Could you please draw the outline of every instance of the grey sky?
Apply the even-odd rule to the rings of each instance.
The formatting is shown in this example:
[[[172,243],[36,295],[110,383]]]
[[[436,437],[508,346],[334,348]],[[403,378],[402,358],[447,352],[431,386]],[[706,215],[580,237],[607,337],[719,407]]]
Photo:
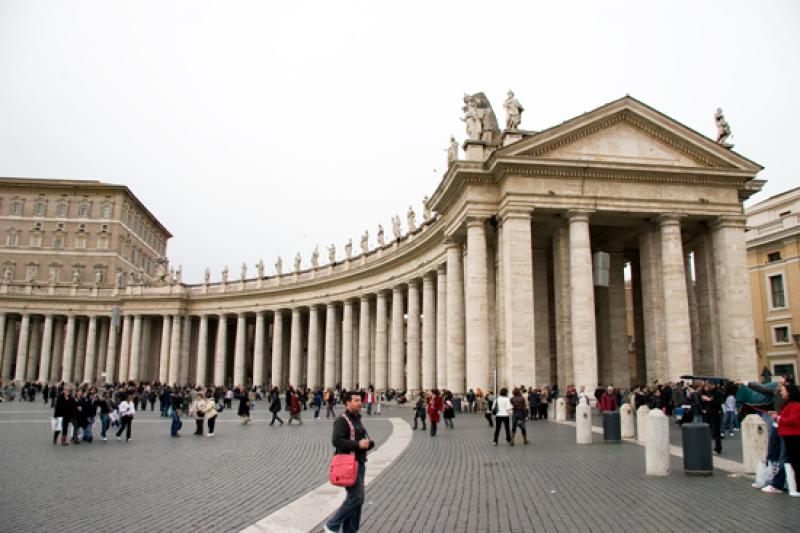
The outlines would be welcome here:
[[[736,151],[767,167],[760,177],[770,180],[756,201],[799,184],[793,158],[794,124],[800,124],[797,100],[800,65],[800,2],[719,2],[304,2],[52,2],[0,0],[0,176],[97,179],[127,185],[175,235],[168,248],[171,262],[184,265],[185,281],[198,282],[207,264],[217,277],[226,263],[236,276],[244,260],[252,271],[260,257],[271,267],[280,254],[288,268],[299,250],[306,265],[317,242],[326,261],[325,246],[334,241],[340,258],[349,236],[358,250],[359,235],[368,227],[372,244],[378,222],[390,232],[390,216],[405,213],[410,203],[421,214],[420,198],[433,192],[443,171],[449,134],[461,142],[466,135],[460,118],[463,93],[485,91],[502,122],[502,100],[510,87],[525,107],[521,127],[538,130],[554,125],[628,93],[703,134],[714,136],[713,111],[722,106],[732,129]]]

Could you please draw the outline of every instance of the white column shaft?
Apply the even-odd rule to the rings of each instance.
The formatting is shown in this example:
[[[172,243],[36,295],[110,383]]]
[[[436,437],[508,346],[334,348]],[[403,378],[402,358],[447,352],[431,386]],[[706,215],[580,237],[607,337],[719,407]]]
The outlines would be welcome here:
[[[692,363],[691,330],[689,322],[689,313],[680,222],[677,218],[666,216],[661,219],[660,229],[661,241],[661,266],[662,292],[666,332],[667,380],[678,380],[680,375],[692,375]]]
[[[447,389],[455,393],[464,393],[465,381],[465,347],[464,330],[465,324],[463,267],[462,250],[460,244],[450,243],[447,247],[447,262],[446,295],[447,307],[446,311],[447,327],[447,360],[446,371]]]
[[[227,346],[227,316],[220,313],[218,323],[214,361],[214,376],[213,378],[215,386],[224,386],[226,381],[225,370],[226,372]]]
[[[272,353],[271,382],[273,387],[277,387],[282,391],[285,385],[283,379],[283,316],[280,310],[274,311],[273,324]]]
[[[168,376],[168,383],[171,385],[178,383],[179,379],[179,369],[182,331],[182,317],[178,315],[174,315],[172,319],[172,324]]]
[[[324,354],[324,387],[331,388],[335,387],[337,381],[336,376],[336,348],[337,326],[338,324],[336,303],[327,303],[325,335]]]
[[[142,315],[135,315],[133,324],[133,328],[131,340],[130,363],[130,369],[128,375],[130,380],[135,381],[139,380],[139,374],[141,351],[142,323]]]
[[[95,371],[96,356],[97,334],[97,316],[90,316],[88,326],[87,341],[86,362],[84,366],[83,381],[88,383],[92,383],[96,380]],[[131,379],[136,379],[135,377]]]
[[[422,312],[423,316],[422,331],[422,377],[421,388],[427,390],[436,388],[436,325],[437,315],[436,311],[435,284],[435,278],[433,272],[427,272],[423,278],[423,291]]]
[[[131,334],[133,327],[133,317],[130,315],[126,315],[124,320],[120,350],[120,357],[118,373],[120,383],[121,382],[127,382],[129,378],[129,366],[131,342]]]
[[[309,308],[308,337],[308,354],[307,377],[306,381],[307,385],[313,389],[322,385],[322,380],[319,374],[320,360],[319,346],[320,314],[320,309],[318,305],[313,305]]]
[[[256,314],[255,335],[253,361],[253,385],[260,386],[265,382],[264,377],[264,372],[266,355],[265,350],[265,334],[266,314],[263,310]]]
[[[50,369],[52,353],[53,325],[54,315],[46,315],[45,317],[41,353],[41,358],[39,366],[39,373],[38,380],[40,383],[45,384],[50,381]],[[0,334],[2,334],[4,324],[0,321]],[[0,338],[0,346],[2,346],[2,341]]]
[[[66,382],[64,383],[72,382],[73,378],[75,338],[76,321],[75,316],[69,315],[67,318],[64,345],[64,350],[61,381]]]
[[[569,218],[570,250],[570,295],[572,319],[572,347],[574,367],[575,384],[579,391],[581,386],[585,386],[587,391],[592,391],[598,385],[597,353],[594,294],[591,251],[588,214],[572,211]]]
[[[421,344],[420,333],[421,329],[420,318],[420,303],[419,284],[418,280],[411,280],[408,285],[407,335],[407,388],[411,391],[416,391],[420,390],[421,382]]]
[[[200,321],[198,339],[198,357],[197,361],[195,383],[199,386],[205,386],[207,382],[208,341],[208,325],[209,319],[208,315],[200,315]]]
[[[377,294],[376,303],[376,324],[375,328],[376,334],[374,381],[374,385],[377,389],[384,390],[387,388],[388,380],[387,323],[387,306],[386,293],[382,291]]]
[[[16,362],[15,371],[15,381],[21,382],[25,382],[25,375],[29,345],[30,327],[31,318],[30,314],[26,313],[21,315],[22,317],[18,341]]]
[[[190,355],[192,327],[192,317],[188,315],[183,317],[182,334],[179,367],[178,381],[181,385],[185,385],[189,384],[190,364]]]
[[[168,382],[169,374],[169,358],[171,335],[172,318],[169,314],[162,317],[162,327],[159,360],[159,370],[158,377],[160,384],[165,384]]]
[[[358,355],[359,359],[358,370],[358,386],[366,390],[370,383],[370,302],[369,297],[363,295],[360,300],[359,337],[359,342]]]
[[[441,389],[447,388],[447,360],[448,346],[447,323],[447,280],[446,265],[442,264],[437,267],[436,286],[436,345],[435,368],[435,387]]]
[[[354,332],[353,319],[353,300],[344,300],[343,307],[342,344],[342,379],[341,384],[344,389],[351,390],[354,385],[353,358],[354,358],[353,347]]]
[[[290,348],[290,360],[289,369],[290,385],[295,386],[302,385],[302,320],[300,308],[292,308]],[[310,382],[308,385],[313,386]],[[309,345],[309,350],[312,348]]]
[[[402,286],[395,286],[393,289],[392,304],[390,372],[389,382],[390,387],[396,390],[401,390],[405,388],[404,361],[405,357],[404,320],[404,291]]]
[[[244,386],[246,338],[246,315],[240,312],[237,316],[237,323],[235,344],[234,357],[234,367],[233,386]]]

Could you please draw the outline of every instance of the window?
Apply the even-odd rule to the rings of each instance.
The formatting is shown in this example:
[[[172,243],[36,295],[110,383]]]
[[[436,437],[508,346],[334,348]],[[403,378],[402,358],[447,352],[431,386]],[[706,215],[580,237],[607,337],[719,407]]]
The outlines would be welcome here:
[[[780,261],[781,260],[781,256],[780,251],[768,253],[767,260],[769,263],[774,262]]]
[[[113,210],[111,205],[106,204],[102,206],[101,214],[102,218],[107,219],[111,219]]]
[[[87,228],[87,226],[85,223],[81,223],[80,225],[79,223],[78,231],[81,232],[86,232]]]
[[[108,232],[109,230],[109,224],[102,224],[101,227],[101,232]]]
[[[45,216],[46,212],[46,204],[43,202],[38,202],[34,204],[34,216]]]
[[[57,223],[56,226],[56,230],[59,231],[64,231],[65,225],[64,223]]]
[[[61,273],[61,265],[57,263],[52,263],[49,268],[49,277],[50,281],[56,283],[60,281]]]
[[[25,278],[26,282],[31,282],[35,281],[38,275],[38,264],[28,264],[26,267],[26,276]]]
[[[75,248],[81,249],[85,249],[87,244],[87,240],[85,235],[80,235],[75,237]]]
[[[777,363],[773,365],[773,376],[785,376],[793,381],[795,377],[795,368],[793,363],[783,363],[779,364]]]
[[[98,237],[97,242],[97,248],[102,250],[106,250],[109,249],[109,240],[108,236],[104,235],[102,235]]]
[[[52,244],[52,248],[55,249],[63,249],[64,245],[64,241],[63,237],[59,236],[57,236],[53,238]]]
[[[18,245],[18,232],[14,230],[11,230],[8,235],[7,239],[7,243],[8,247],[17,247]]]
[[[791,212],[792,211],[789,210],[779,213],[779,216],[782,217],[787,216],[791,214]]]
[[[789,326],[778,326],[773,328],[773,335],[775,344],[784,344],[789,343]]]
[[[21,216],[23,211],[23,205],[22,201],[16,200],[11,203],[10,210],[10,214],[13,216]]]
[[[66,218],[68,215],[68,204],[64,203],[60,203],[57,205],[56,212],[56,216],[60,218]]]
[[[42,238],[40,234],[32,234],[30,238],[30,246],[33,248],[40,248],[41,246]]]
[[[40,222],[35,222],[33,226],[34,231],[41,231],[42,229],[42,223]]]
[[[90,205],[89,203],[84,201],[79,204],[78,215],[79,218],[87,218],[89,217],[90,209]]]
[[[771,295],[772,308],[781,308],[786,307],[785,294],[784,289],[783,274],[771,276],[769,278],[770,293]]]

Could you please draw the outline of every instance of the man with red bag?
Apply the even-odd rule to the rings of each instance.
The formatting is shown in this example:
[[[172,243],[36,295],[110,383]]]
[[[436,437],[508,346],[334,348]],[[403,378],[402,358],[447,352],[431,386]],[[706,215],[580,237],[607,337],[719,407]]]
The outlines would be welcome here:
[[[364,499],[364,487],[365,465],[367,458],[367,451],[373,448],[375,444],[369,437],[366,430],[363,426],[360,413],[362,405],[361,397],[356,391],[346,391],[342,398],[346,409],[344,413],[336,419],[333,425],[332,442],[337,454],[354,454],[358,465],[357,477],[354,485],[346,487],[346,499],[337,511],[325,524],[325,531],[348,533],[358,531],[360,524],[361,509]]]
[[[431,427],[430,434],[432,436],[436,436],[437,425],[438,425],[440,418],[440,414],[443,410],[443,400],[438,389],[433,389],[430,398],[427,409]]]

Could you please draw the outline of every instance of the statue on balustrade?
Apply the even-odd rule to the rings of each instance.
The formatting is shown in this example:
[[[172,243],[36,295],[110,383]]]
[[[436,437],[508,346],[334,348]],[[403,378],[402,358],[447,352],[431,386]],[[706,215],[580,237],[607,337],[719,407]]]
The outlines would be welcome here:
[[[392,224],[392,228],[395,240],[399,240],[402,235],[401,228],[401,221],[399,215],[394,215],[391,220]]]
[[[257,269],[259,279],[264,278],[265,269],[265,265],[262,259],[260,259],[256,265],[255,265]]]
[[[275,266],[276,272],[278,276],[282,276],[283,275],[282,264],[282,259],[279,255],[278,257]]]
[[[226,264],[222,272],[222,281],[223,283],[227,283],[228,282],[229,274],[229,269],[227,265]]]
[[[368,241],[369,239],[368,230],[365,230],[364,234],[362,236],[360,245],[361,243],[362,254],[365,255],[368,253],[369,249],[369,245]]]
[[[313,269],[317,269],[318,268],[319,258],[319,247],[320,246],[316,245],[312,253],[311,260],[311,265]]]
[[[336,261],[336,249],[335,244],[331,244],[328,248],[328,252],[329,262],[332,266]]]
[[[377,232],[377,239],[379,247],[384,247],[385,245],[385,241],[384,230],[381,224],[379,224]]]
[[[301,269],[301,256],[300,252],[298,252],[294,260],[294,272],[298,273]]]
[[[521,114],[525,109],[515,97],[513,91],[509,90],[507,94],[507,99],[505,100],[503,105],[506,112],[506,130],[516,130],[521,122]]]
[[[345,246],[345,251],[347,259],[351,259],[352,255],[352,251],[353,245],[352,238],[349,238],[347,243]]]

